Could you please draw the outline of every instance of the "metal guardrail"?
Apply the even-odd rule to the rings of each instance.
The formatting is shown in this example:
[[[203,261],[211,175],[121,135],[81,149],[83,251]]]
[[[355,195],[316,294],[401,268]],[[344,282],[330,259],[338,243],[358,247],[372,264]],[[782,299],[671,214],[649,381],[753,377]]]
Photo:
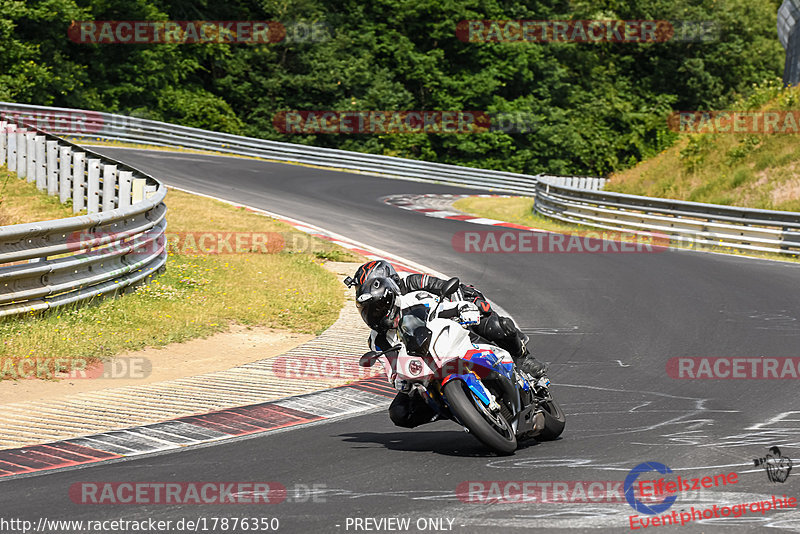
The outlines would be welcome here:
[[[604,178],[579,176],[563,176],[543,175],[541,174],[536,177],[540,180],[544,180],[548,183],[564,187],[573,188],[582,190],[601,191],[608,180]]]
[[[282,162],[299,163],[398,177],[429,182],[439,182],[501,192],[534,195],[537,176],[429,162],[273,141],[221,133],[121,115],[63,108],[36,106],[4,102],[0,102],[0,116],[11,116],[36,122],[41,129],[60,132],[82,140],[118,141],[159,146],[179,147],[263,158]],[[601,187],[605,179],[594,179],[590,184]]]
[[[62,203],[71,200],[75,214],[85,209],[87,214],[69,218],[0,227],[0,317],[41,311],[60,306],[87,301],[96,297],[120,294],[164,270],[167,256],[165,241],[166,187],[152,177],[121,163],[19,121],[0,120],[0,164],[4,164],[21,179],[36,183],[37,187],[59,197]]]
[[[617,231],[654,232],[665,235],[678,244],[724,246],[744,250],[800,254],[800,217],[797,213],[750,209],[601,192],[606,180],[601,178],[528,175],[411,160],[251,138],[180,126],[162,122],[100,112],[0,102],[0,118],[10,116],[36,124],[45,130],[64,132],[79,139],[127,142],[195,149],[380,174],[428,182],[447,183],[495,191],[536,196],[535,212],[561,221]]]
[[[565,222],[618,231],[655,233],[664,235],[677,244],[692,247],[699,245],[719,246],[748,251],[770,252],[795,255],[800,254],[800,213],[744,208],[638,196],[617,193],[581,190],[563,185],[547,177],[540,177],[537,187],[534,210],[542,215]]]

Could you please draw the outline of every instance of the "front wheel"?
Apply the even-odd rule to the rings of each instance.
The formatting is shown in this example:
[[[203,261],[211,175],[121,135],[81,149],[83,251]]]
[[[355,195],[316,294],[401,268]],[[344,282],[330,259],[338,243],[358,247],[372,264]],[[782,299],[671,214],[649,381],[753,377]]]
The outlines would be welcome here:
[[[479,441],[499,454],[511,454],[517,449],[517,442],[513,430],[508,422],[500,413],[492,414],[483,404],[480,400],[476,399],[463,381],[457,379],[449,382],[443,387],[443,391],[451,410],[457,418]]]

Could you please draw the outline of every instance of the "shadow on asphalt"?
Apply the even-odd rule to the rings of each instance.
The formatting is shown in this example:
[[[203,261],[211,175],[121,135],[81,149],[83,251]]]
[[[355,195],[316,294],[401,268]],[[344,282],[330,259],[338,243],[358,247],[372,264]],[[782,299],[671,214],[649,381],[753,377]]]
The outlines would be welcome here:
[[[419,431],[412,430],[396,432],[357,432],[341,434],[337,437],[342,438],[345,442],[357,444],[377,444],[394,451],[419,452],[430,452],[447,456],[464,457],[496,457],[497,455],[480,443],[477,439],[462,431],[455,431],[447,430],[439,431],[427,430]],[[529,440],[519,444],[517,453],[538,444],[535,440]],[[355,446],[352,448],[367,448]]]

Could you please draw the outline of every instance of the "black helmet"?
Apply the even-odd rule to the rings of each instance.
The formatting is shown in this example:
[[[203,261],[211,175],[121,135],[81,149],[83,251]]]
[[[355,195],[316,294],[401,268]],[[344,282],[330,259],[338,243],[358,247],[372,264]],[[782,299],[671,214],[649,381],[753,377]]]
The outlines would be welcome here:
[[[366,263],[360,266],[352,279],[353,284],[357,286],[357,290],[369,280],[373,278],[388,278],[394,281],[399,287],[400,279],[394,267],[388,262],[384,260],[375,260]]]
[[[367,283],[362,284],[357,292],[356,299],[356,305],[360,312],[362,318],[367,325],[374,330],[385,331],[396,327],[399,316],[399,308],[397,300],[400,295],[399,286],[390,278],[383,277],[368,279]]]

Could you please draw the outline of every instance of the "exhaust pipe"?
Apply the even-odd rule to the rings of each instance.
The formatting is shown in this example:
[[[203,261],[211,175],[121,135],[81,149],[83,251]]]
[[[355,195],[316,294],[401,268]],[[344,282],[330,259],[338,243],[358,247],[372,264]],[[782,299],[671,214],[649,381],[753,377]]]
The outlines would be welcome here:
[[[534,421],[533,436],[540,434],[544,430],[545,426],[545,418],[543,412],[539,411],[534,416]]]

